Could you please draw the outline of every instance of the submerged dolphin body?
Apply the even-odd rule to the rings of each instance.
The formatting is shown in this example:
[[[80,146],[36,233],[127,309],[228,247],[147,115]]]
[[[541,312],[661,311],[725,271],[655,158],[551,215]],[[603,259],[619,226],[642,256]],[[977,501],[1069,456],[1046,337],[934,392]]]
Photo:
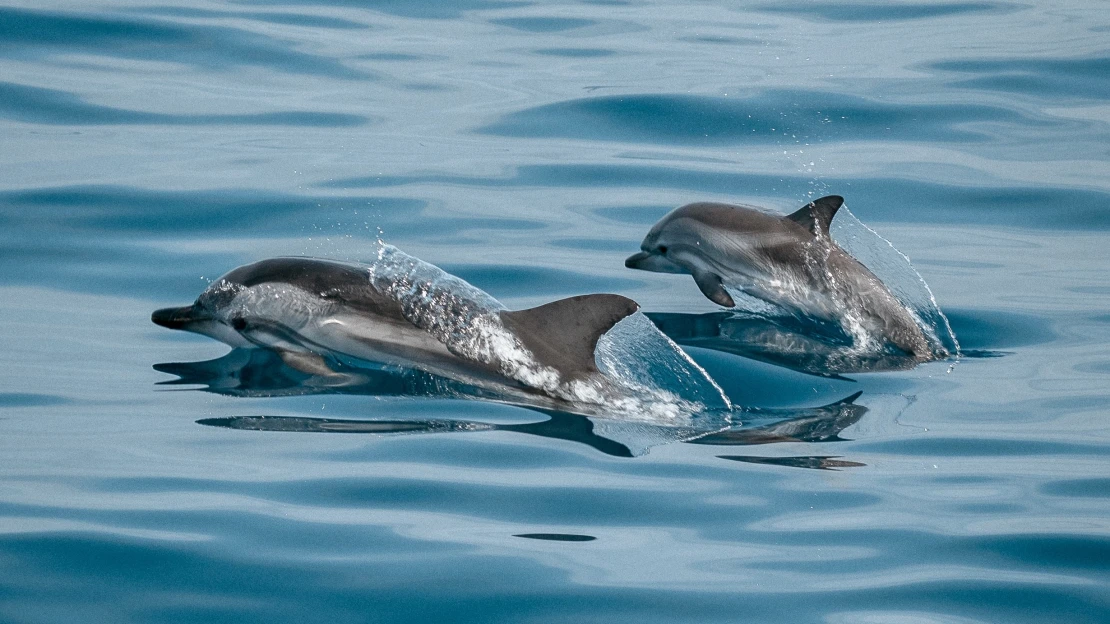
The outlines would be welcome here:
[[[639,252],[626,259],[626,267],[657,272],[691,274],[703,295],[726,308],[736,305],[726,285],[797,314],[838,325],[860,346],[876,341],[891,345],[921,361],[944,357],[943,348],[933,347],[916,318],[869,269],[843,250],[830,236],[829,225],[844,198],[828,195],[785,217],[748,207],[717,203],[693,203],[676,209],[655,224],[644,239]]]
[[[423,372],[487,391],[484,397],[555,408],[583,405],[604,409],[619,405],[632,411],[655,406],[635,396],[642,389],[600,372],[594,355],[599,340],[620,321],[637,312],[639,305],[623,296],[604,294],[571,297],[526,310],[508,311],[489,295],[461,280],[389,246],[383,246],[374,264],[355,264],[308,258],[274,258],[239,267],[212,283],[191,306],[155,310],[151,320],[161,326],[204,334],[236,347],[264,347],[275,352],[292,368],[339,385],[365,382],[343,371],[343,357]]]

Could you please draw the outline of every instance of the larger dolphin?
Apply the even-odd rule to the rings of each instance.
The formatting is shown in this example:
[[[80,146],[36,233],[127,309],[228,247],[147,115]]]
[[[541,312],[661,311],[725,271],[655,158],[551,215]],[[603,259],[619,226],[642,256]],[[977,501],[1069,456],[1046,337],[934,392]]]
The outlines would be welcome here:
[[[872,272],[838,246],[829,233],[830,223],[844,200],[836,195],[823,197],[784,217],[751,207],[718,203],[694,203],[677,208],[654,225],[642,242],[641,251],[626,259],[626,267],[657,272],[691,274],[704,296],[724,307],[736,306],[726,284],[796,314],[839,324],[860,346],[875,342],[890,344],[921,361],[944,355],[941,348],[932,346],[917,319]]]
[[[350,264],[320,259],[290,257],[265,260],[234,269],[210,285],[192,305],[155,310],[151,320],[161,326],[200,333],[237,347],[264,347],[277,351],[288,365],[311,374],[325,376],[332,374],[325,356],[337,354],[405,368],[412,368],[477,386],[494,387],[515,395],[540,395],[568,401],[589,400],[596,394],[604,396],[609,381],[597,369],[594,351],[600,337],[640,307],[634,301],[618,295],[602,294],[573,297],[526,310],[508,311],[483,292],[429,265],[390,248],[391,260],[373,265]]]

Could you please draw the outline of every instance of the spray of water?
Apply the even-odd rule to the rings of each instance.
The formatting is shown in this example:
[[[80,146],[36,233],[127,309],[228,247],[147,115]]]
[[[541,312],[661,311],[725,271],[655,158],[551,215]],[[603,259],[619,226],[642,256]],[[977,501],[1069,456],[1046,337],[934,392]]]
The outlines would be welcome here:
[[[370,284],[399,303],[406,318],[416,326],[430,333],[459,357],[495,367],[504,376],[567,402],[593,406],[592,412],[607,412],[624,419],[664,426],[698,427],[703,430],[716,430],[729,425],[730,402],[715,382],[679,348],[639,312],[623,320],[598,341],[596,363],[604,378],[563,380],[558,371],[539,362],[503,324],[498,313],[507,308],[491,296],[457,277],[382,242],[367,269]]]
[[[836,243],[865,266],[881,280],[901,303],[914,314],[926,335],[937,351],[954,355],[953,367],[960,356],[960,345],[948,319],[940,308],[932,291],[922,276],[913,266],[910,258],[896,248],[893,244],[857,218],[846,206],[841,207],[831,225],[830,232]]]

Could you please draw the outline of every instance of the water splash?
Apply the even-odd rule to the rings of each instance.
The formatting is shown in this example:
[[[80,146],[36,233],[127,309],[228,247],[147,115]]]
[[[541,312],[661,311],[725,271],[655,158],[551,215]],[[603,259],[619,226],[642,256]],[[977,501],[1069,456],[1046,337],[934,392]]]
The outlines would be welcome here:
[[[888,241],[860,221],[845,207],[841,207],[832,221],[828,238],[820,234],[804,248],[805,265],[794,269],[771,265],[764,267],[770,278],[756,286],[755,297],[742,292],[743,285],[725,283],[737,306],[727,312],[704,315],[651,315],[670,337],[685,345],[698,346],[739,354],[819,375],[910,369],[923,362],[960,356],[959,343],[927,284],[905,256]],[[874,275],[865,277],[840,274],[830,260],[841,251],[856,259]],[[884,319],[870,315],[871,306],[887,304],[903,308],[905,323],[887,326]],[[774,304],[758,298],[760,288]]]
[[[624,319],[598,341],[595,360],[603,378],[564,380],[558,371],[537,361],[525,346],[503,325],[499,313],[507,309],[497,299],[459,278],[384,243],[379,245],[373,262],[366,266],[371,285],[400,304],[403,315],[413,324],[431,334],[457,356],[496,368],[501,374],[555,398],[588,408],[592,414],[618,416],[623,419],[661,426],[693,427],[702,432],[718,430],[731,425],[731,404],[716,383],[678,347],[639,312]]]
[[[845,205],[840,208],[830,227],[830,234],[841,247],[865,266],[881,280],[895,297],[915,316],[936,352],[954,355],[957,362],[960,356],[960,345],[948,319],[940,308],[932,291],[924,279],[912,264],[910,258],[896,248],[890,241],[862,222]]]

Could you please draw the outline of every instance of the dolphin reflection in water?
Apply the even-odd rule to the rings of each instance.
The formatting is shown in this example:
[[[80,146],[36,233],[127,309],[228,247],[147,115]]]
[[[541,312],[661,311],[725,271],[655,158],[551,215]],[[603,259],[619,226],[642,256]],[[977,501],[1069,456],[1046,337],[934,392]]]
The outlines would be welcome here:
[[[897,349],[859,350],[854,348],[850,337],[840,332],[834,327],[821,327],[793,316],[773,316],[736,310],[700,314],[680,313],[646,313],[647,317],[669,338],[682,346],[709,349],[769,363],[812,375],[844,379],[843,374],[903,370],[912,369],[922,362],[917,357]]]
[[[278,353],[269,350],[238,348],[219,358],[200,362],[156,364],[155,369],[178,377],[160,385],[200,385],[204,391],[235,397],[271,397],[330,394],[401,397],[482,398],[485,390],[416,370],[384,369],[379,370],[357,369],[342,363],[334,363],[335,370],[359,380],[356,384],[332,385],[323,378],[289,366]],[[610,456],[631,457],[643,454],[653,445],[676,440],[636,422],[627,427],[614,421],[536,407],[521,406],[547,416],[544,421],[502,424],[452,419],[335,419],[285,416],[239,416],[199,419],[201,425],[253,431],[395,435],[505,431],[581,443]],[[822,407],[791,409],[744,409],[744,425],[686,440],[694,444],[732,447],[792,442],[836,442],[841,431],[859,421],[869,408],[855,403],[860,392]],[[740,459],[736,456],[720,456],[735,461],[827,469],[846,465],[829,464],[826,456],[791,458],[756,458]]]

